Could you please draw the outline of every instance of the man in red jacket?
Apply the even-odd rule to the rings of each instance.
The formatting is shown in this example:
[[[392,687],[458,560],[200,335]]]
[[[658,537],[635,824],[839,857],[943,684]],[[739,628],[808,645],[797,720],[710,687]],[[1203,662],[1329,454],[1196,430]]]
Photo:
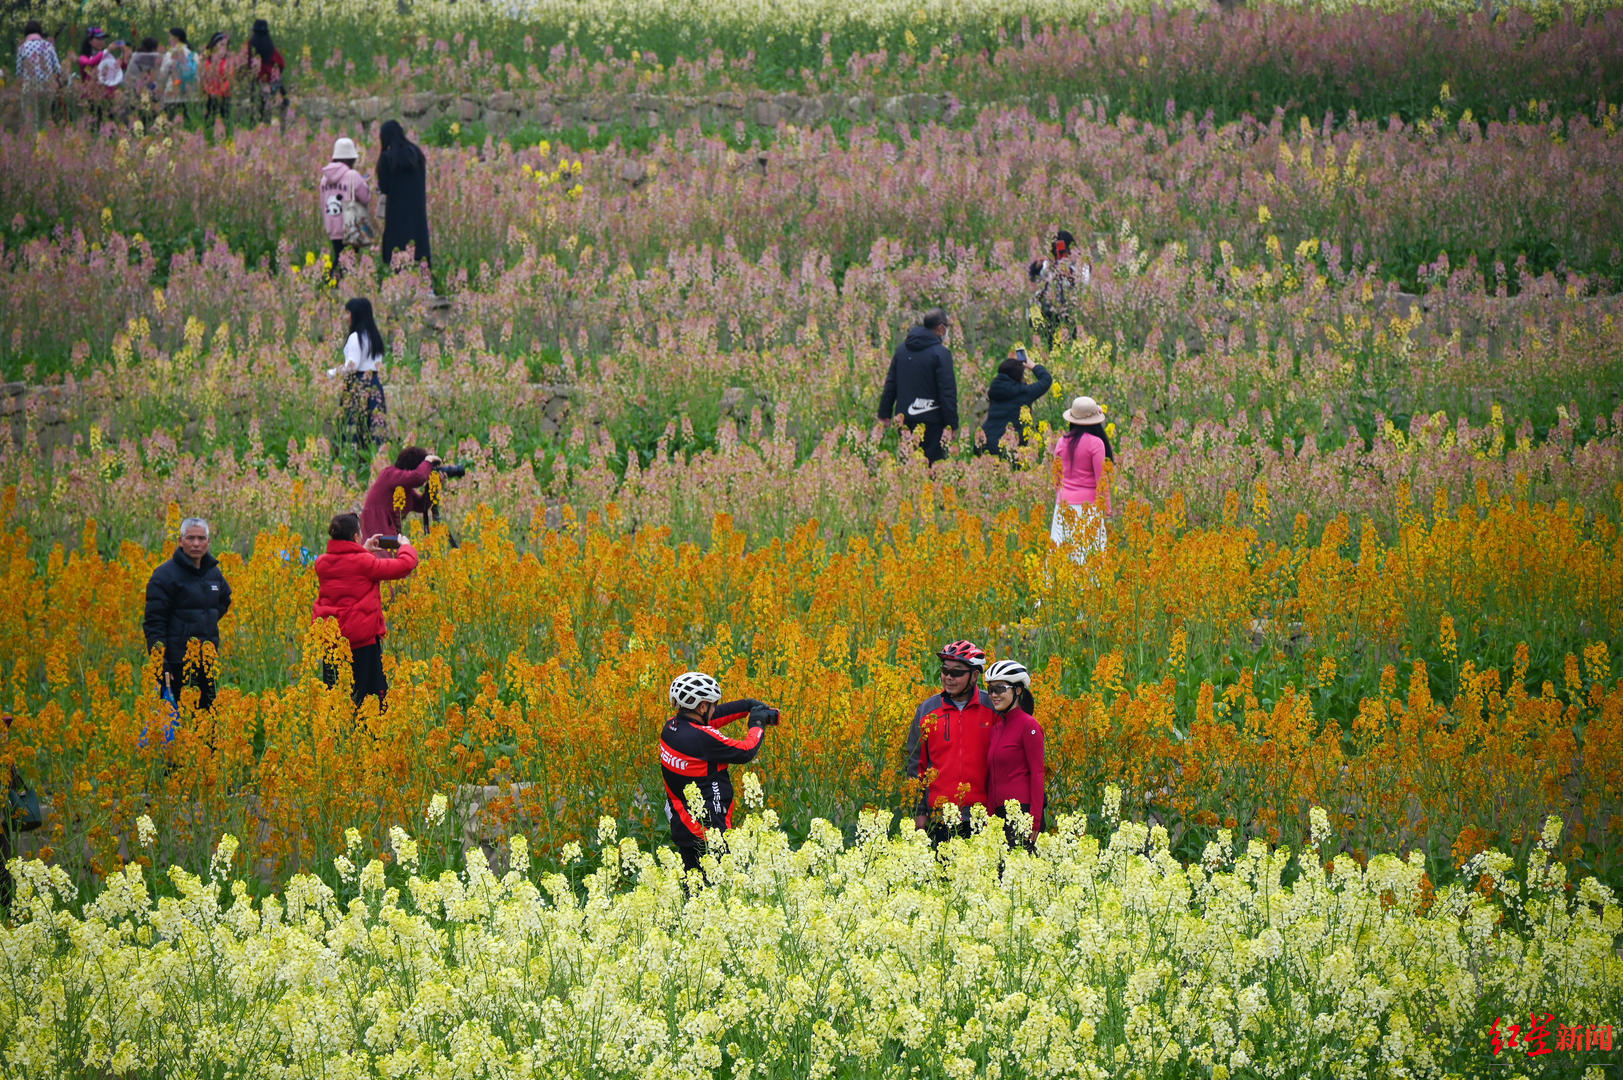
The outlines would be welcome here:
[[[930,831],[932,842],[938,844],[953,835],[969,835],[968,812],[974,804],[987,805],[988,751],[992,727],[998,716],[986,694],[978,688],[979,674],[986,662],[985,653],[970,641],[956,641],[942,648],[937,655],[941,662],[942,692],[927,699],[918,707],[906,743],[907,775],[921,780],[925,789],[915,824]],[[951,803],[963,813],[962,821],[945,823],[940,816],[941,803]]]
[[[377,534],[362,544],[360,518],[351,512],[333,517],[329,529],[330,539],[325,553],[316,560],[314,568],[320,585],[313,611],[313,619],[334,618],[351,647],[354,673],[353,696],[357,708],[367,696],[377,695],[381,707],[388,688],[382,665],[381,639],[386,633],[379,581],[404,579],[418,566],[418,557],[408,540],[401,536],[398,552],[381,548]],[[336,682],[337,669],[326,664],[323,675],[329,687]]]

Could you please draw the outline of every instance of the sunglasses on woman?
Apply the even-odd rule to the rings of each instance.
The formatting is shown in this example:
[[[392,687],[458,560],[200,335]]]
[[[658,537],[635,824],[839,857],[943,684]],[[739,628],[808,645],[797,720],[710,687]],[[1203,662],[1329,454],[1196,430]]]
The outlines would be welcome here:
[[[1000,696],[1003,694],[1013,692],[1014,688],[1012,685],[1003,683],[995,683],[987,685],[986,689],[989,695]]]

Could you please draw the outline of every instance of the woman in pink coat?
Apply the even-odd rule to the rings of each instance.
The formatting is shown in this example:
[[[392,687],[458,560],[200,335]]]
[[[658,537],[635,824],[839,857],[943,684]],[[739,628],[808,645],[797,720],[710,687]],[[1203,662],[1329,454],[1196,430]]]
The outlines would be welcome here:
[[[339,259],[346,246],[355,247],[357,238],[349,235],[346,211],[355,204],[366,208],[370,216],[371,192],[364,176],[354,168],[359,153],[355,144],[349,137],[336,139],[332,153],[332,160],[321,169],[319,185],[319,197],[323,219],[332,247],[333,276],[339,277]]]
[[[1062,475],[1051,526],[1051,539],[1058,546],[1073,545],[1072,558],[1079,563],[1084,563],[1091,554],[1103,551],[1106,543],[1105,514],[1109,512],[1108,490],[1105,486],[1106,462],[1114,462],[1114,456],[1104,424],[1104,411],[1093,398],[1076,397],[1063,417],[1069,424],[1069,430],[1055,448]]]
[[[1043,829],[1045,812],[1045,758],[1043,729],[1034,717],[1034,699],[1030,689],[1031,679],[1028,670],[1018,661],[1004,659],[992,664],[985,673],[986,691],[997,717],[993,725],[987,752],[988,763],[987,796],[992,814],[1007,818],[1007,804],[1014,801],[1032,820],[1029,832],[1016,829],[1011,821],[1004,825],[1010,847],[1020,844],[1030,847]]]

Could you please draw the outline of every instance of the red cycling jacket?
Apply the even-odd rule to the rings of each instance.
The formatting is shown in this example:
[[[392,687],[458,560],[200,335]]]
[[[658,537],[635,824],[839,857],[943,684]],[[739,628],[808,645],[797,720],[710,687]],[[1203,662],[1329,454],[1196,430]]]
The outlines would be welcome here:
[[[418,566],[418,556],[413,549],[403,546],[393,558],[377,555],[352,540],[330,540],[326,552],[313,564],[319,583],[318,596],[313,608],[313,619],[336,618],[341,631],[354,650],[372,644],[388,631],[383,615],[379,581],[405,578]]]
[[[707,828],[730,829],[734,796],[728,765],[750,762],[759,753],[764,728],[752,725],[744,739],[732,739],[718,730],[764,704],[754,698],[718,703],[708,725],[680,713],[672,717],[663,728],[659,749],[662,775],[668,797],[667,814],[674,832],[683,831],[702,841]],[[704,807],[702,820],[694,818],[683,797],[688,784],[697,785]]]
[[[987,805],[988,749],[993,725],[998,717],[985,692],[977,689],[974,698],[961,708],[938,693],[919,705],[908,735],[906,748],[907,776],[925,779],[927,784],[921,811],[933,810],[940,802],[949,801],[964,810],[975,804]]]

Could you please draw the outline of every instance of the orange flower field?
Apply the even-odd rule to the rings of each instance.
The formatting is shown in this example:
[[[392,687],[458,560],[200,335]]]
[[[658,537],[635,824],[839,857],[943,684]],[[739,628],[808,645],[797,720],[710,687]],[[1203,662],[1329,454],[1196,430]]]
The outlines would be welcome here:
[[[82,550],[37,561],[23,529],[3,534],[5,706],[14,719],[0,753],[36,780],[54,812],[22,845],[85,882],[120,869],[143,813],[157,824],[156,864],[204,865],[223,831],[240,838],[244,860],[268,884],[298,871],[328,873],[351,825],[381,838],[442,793],[467,821],[464,841],[522,833],[543,861],[611,816],[647,844],[667,842],[655,748],[671,674],[690,667],[716,672],[728,694],[757,696],[781,706],[785,719],[756,764],[769,799],[794,837],[821,816],[849,830],[865,807],[904,811],[916,795],[902,773],[902,745],[914,704],[930,693],[938,644],[965,635],[1030,665],[1048,744],[1048,797],[1055,812],[1099,814],[1105,786],[1120,783],[1125,815],[1166,825],[1174,851],[1194,859],[1219,828],[1297,848],[1306,842],[1310,806],[1326,808],[1339,845],[1355,860],[1380,851],[1420,851],[1437,882],[1486,848],[1529,849],[1547,812],[1565,818],[1563,859],[1615,883],[1623,824],[1623,685],[1609,670],[1623,607],[1623,554],[1614,517],[1509,499],[1405,513],[1392,540],[1344,517],[1288,546],[1262,542],[1238,508],[1221,528],[1188,527],[1176,499],[1162,511],[1128,507],[1105,555],[1082,568],[1050,555],[1045,513],[1006,514],[988,526],[930,487],[895,523],[835,548],[810,521],[788,540],[752,546],[720,516],[707,549],[616,528],[614,509],[552,530],[475,512],[453,551],[437,529],[417,575],[385,590],[390,703],[354,718],[347,691],[322,686],[319,662],[343,641],[309,616],[316,585],[292,534],[260,534],[250,559],[221,555],[236,596],[217,662],[222,691],[212,712],[186,712],[175,743],[141,737],[164,722],[142,651],[140,612],[145,578],[168,551],[99,544],[94,521],[85,523]],[[448,832],[435,857],[455,866],[462,853]]]

